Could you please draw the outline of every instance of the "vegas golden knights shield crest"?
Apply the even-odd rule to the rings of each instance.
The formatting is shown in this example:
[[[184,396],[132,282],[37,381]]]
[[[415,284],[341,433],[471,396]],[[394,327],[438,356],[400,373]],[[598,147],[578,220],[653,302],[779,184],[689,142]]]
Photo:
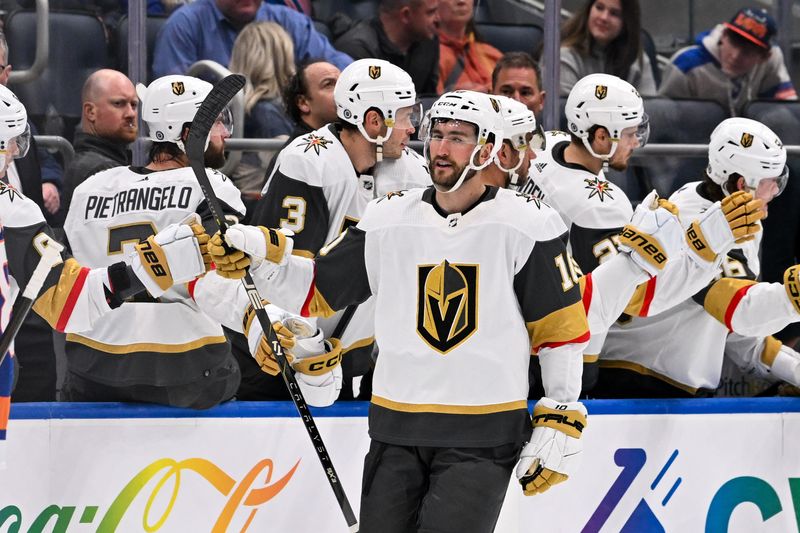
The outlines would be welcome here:
[[[431,348],[444,355],[463,343],[477,330],[478,276],[479,265],[473,264],[453,264],[446,260],[437,265],[418,265],[418,294],[417,333]]]
[[[748,148],[752,145],[754,138],[752,134],[743,131],[740,142],[743,148]]]
[[[596,85],[595,91],[595,95],[598,100],[600,100],[604,99],[607,95],[608,90],[607,86],[601,85]]]
[[[381,75],[381,66],[376,66],[373,65],[369,66],[369,68],[368,73],[370,77],[370,78],[375,79],[379,78]]]
[[[183,82],[179,81],[175,82],[171,82],[171,86],[173,94],[180,96],[180,95],[184,94],[185,90],[185,87]]]

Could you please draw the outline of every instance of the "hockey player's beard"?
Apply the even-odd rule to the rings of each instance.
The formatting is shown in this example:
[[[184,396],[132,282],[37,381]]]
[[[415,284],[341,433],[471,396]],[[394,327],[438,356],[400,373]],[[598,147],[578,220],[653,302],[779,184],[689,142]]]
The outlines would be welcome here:
[[[210,143],[204,155],[205,166],[214,169],[219,169],[224,166],[226,161],[225,156],[224,148],[215,146]]]
[[[438,157],[431,162],[431,175],[433,183],[442,189],[451,189],[456,183],[466,167],[466,165],[459,166],[451,159],[444,157]],[[436,166],[439,161],[447,162],[450,166],[449,168],[439,168]],[[466,176],[465,181],[470,179],[476,173],[472,169]]]

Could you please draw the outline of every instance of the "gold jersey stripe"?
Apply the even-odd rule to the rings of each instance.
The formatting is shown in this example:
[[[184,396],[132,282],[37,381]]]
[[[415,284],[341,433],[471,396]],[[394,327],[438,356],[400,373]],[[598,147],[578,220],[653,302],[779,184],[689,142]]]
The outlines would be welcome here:
[[[61,271],[58,283],[47,289],[35,302],[32,309],[49,323],[51,326],[55,328],[71,294],[72,290],[75,285],[76,281],[81,274],[82,268],[75,259],[71,258],[66,260]]]
[[[685,391],[693,395],[697,392],[698,389],[688,386],[650,369],[641,365],[627,361],[609,360],[600,360],[600,368],[611,368],[631,370],[637,373],[658,379],[667,383],[672,386]]]
[[[583,363],[586,364],[596,363],[599,359],[599,354],[584,354],[583,357]]]
[[[374,337],[368,337],[370,338],[360,339],[350,345],[346,348],[342,350],[343,355],[344,355],[351,351],[362,348],[366,347],[374,343]]]
[[[769,367],[771,368],[779,352],[782,345],[781,341],[771,336],[765,337],[765,344],[760,358],[762,362]]]
[[[302,316],[311,317],[317,317],[328,318],[334,315],[336,311],[332,309],[315,285],[311,289],[310,299],[308,298],[303,307],[301,314]]]
[[[138,343],[122,345],[114,345],[101,342],[76,334],[68,334],[66,338],[67,342],[73,342],[84,345],[96,350],[111,354],[121,355],[139,352],[151,352],[167,354],[176,353],[183,353],[210,345],[224,343],[227,341],[226,336],[210,336],[201,338],[187,343],[177,344],[145,343]]]
[[[297,249],[293,249],[292,254],[293,255],[301,257],[309,258],[310,259],[314,259],[315,255],[314,253],[310,251]]]
[[[554,344],[568,342],[586,335],[589,330],[588,323],[582,301],[578,301],[566,307],[557,310],[538,320],[526,324],[533,348],[536,349],[544,344]]]
[[[642,283],[636,287],[633,295],[629,301],[624,311],[624,313],[638,318],[644,304],[647,291],[647,283]]]
[[[706,294],[704,301],[704,307],[706,311],[724,325],[728,326],[728,311],[737,294],[742,288],[756,284],[756,282],[752,280],[733,278],[722,278],[713,284]]]
[[[412,404],[393,401],[373,394],[371,399],[371,403],[395,411],[415,413],[423,413],[425,412],[443,414],[474,415],[488,414],[518,410],[523,409],[527,409],[527,400],[519,400],[505,403],[473,406],[461,405],[425,404]]]

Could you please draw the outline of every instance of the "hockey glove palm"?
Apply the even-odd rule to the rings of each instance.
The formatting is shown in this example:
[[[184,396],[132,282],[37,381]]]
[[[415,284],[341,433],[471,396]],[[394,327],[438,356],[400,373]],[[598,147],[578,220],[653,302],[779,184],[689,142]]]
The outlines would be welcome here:
[[[560,403],[543,396],[534,407],[532,440],[524,446],[516,470],[516,474],[526,496],[538,494],[547,490],[552,486],[565,481],[578,467],[582,444],[580,440],[583,430],[587,423],[587,411],[581,402]]]
[[[741,243],[755,238],[755,234],[761,230],[761,225],[757,222],[765,216],[762,209],[763,203],[760,199],[754,199],[750,193],[743,191],[739,191],[714,204],[702,214],[701,218],[692,222],[686,232],[686,239],[690,252],[689,256],[698,262],[713,263],[720,257],[728,253],[735,243]]]
[[[619,250],[630,254],[631,259],[641,268],[651,276],[655,276],[663,269],[670,257],[676,257],[680,255],[683,247],[683,230],[677,216],[678,212],[677,207],[669,201],[659,198],[656,192],[652,191],[644,199],[635,211],[630,223],[624,227],[620,235]]]
[[[208,236],[196,218],[192,217],[189,224],[184,223],[169,225],[160,232],[135,246],[136,253],[131,255],[131,266],[134,273],[153,297],[158,297],[175,284],[189,282],[206,272],[210,262],[210,257],[207,252]]]

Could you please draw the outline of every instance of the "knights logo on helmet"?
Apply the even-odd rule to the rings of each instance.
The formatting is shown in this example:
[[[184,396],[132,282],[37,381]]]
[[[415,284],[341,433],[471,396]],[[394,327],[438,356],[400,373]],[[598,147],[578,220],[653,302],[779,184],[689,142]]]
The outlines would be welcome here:
[[[497,99],[493,98],[489,98],[490,101],[492,106],[495,111],[496,112],[500,112],[500,105]]]
[[[375,65],[370,65],[368,71],[368,73],[371,79],[378,79],[381,75],[381,66]]]
[[[745,148],[749,148],[752,144],[755,137],[751,134],[743,131],[740,141],[741,146]]]
[[[172,93],[178,96],[183,95],[185,91],[185,87],[183,82],[181,81],[171,82]]]
[[[602,100],[602,99],[606,98],[608,91],[608,87],[604,85],[596,85],[595,90],[595,95],[598,100]]]
[[[455,264],[445,260],[437,265],[418,265],[418,296],[417,333],[431,348],[444,355],[462,344],[477,330],[477,296],[479,266],[475,264]]]

